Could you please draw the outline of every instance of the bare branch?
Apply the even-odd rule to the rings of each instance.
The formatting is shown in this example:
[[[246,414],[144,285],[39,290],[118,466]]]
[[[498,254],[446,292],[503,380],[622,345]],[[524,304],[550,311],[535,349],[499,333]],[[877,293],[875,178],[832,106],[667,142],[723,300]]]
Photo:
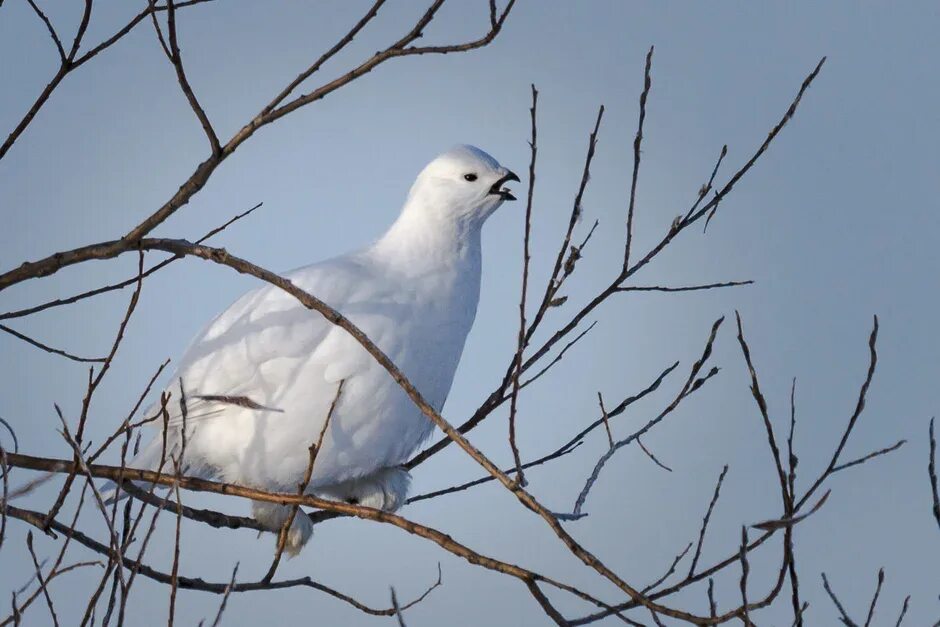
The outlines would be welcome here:
[[[648,292],[652,291],[663,292],[677,292],[700,291],[728,287],[742,286],[754,284],[754,280],[745,280],[743,281],[732,281],[690,286],[673,287],[667,286],[627,286],[615,288],[615,292]]]
[[[781,120],[773,127],[765,140],[751,157],[729,180],[715,196],[712,200],[707,203],[704,208],[692,216],[692,220],[708,211],[707,224],[714,216],[722,199],[732,190],[734,186],[753,166],[771,144],[782,129],[793,117],[804,94],[817,76],[826,60],[826,57],[822,57],[814,69],[804,80],[795,98],[791,103]]]
[[[346,379],[341,379],[337,386],[336,392],[327,412],[316,442],[311,443],[309,447],[309,461],[301,481],[298,485],[298,494],[303,495],[309,486],[318,454],[321,449],[324,437],[339,401]],[[289,531],[299,510],[299,504],[292,507],[279,532],[276,549],[275,556],[267,573],[261,581],[270,582],[275,573],[287,542]]]
[[[551,362],[544,367],[537,373],[530,378],[520,384],[520,390],[524,388],[542,376],[555,365],[562,360],[566,352],[596,326],[597,321],[591,323],[588,327],[569,342],[565,346]]]
[[[67,352],[63,350],[54,348],[40,342],[7,326],[0,324],[0,330],[28,343],[33,346],[49,353],[59,355],[73,361],[83,363],[101,363],[106,360],[102,357],[95,357],[91,358],[78,356]]]
[[[722,162],[728,151],[727,145],[723,145],[711,174],[707,182],[699,189],[697,198],[696,200],[682,219],[683,223],[689,220],[691,216],[695,213],[702,201],[712,189],[715,177]]]
[[[218,627],[220,624],[222,616],[226,608],[227,602],[231,593],[234,588],[239,565],[237,562],[233,569],[231,579],[223,594],[223,597],[214,620],[213,619],[212,627]]]
[[[869,609],[864,626],[865,627],[870,627],[876,606],[884,580],[884,569],[880,567],[877,577],[877,585],[871,601]]]
[[[27,0],[29,5],[44,24],[58,52],[60,59],[63,64],[67,63],[67,58],[61,41],[55,29],[49,19],[37,5],[34,0]]]
[[[879,325],[877,316],[873,317],[873,327],[869,339],[869,350],[870,358],[868,370],[864,381],[860,389],[856,407],[836,448],[828,466],[801,498],[797,502],[794,509],[799,509],[834,471],[838,464],[839,458],[865,406],[866,396],[875,372],[877,361],[876,345]]]
[[[391,601],[392,605],[399,627],[406,627],[406,624],[402,615],[400,606],[399,605],[394,588],[395,587],[390,587]]]
[[[17,624],[23,612],[39,595],[46,588],[36,589],[31,596],[18,607],[14,605],[12,614],[0,622],[0,627],[4,627],[10,624]],[[49,572],[46,579],[47,586],[51,580],[72,571],[89,566],[102,566],[101,561],[85,561],[68,565]],[[14,595],[18,595],[26,590],[24,588],[14,593]]]
[[[39,588],[42,592],[44,596],[54,625],[58,627],[59,624],[57,615],[55,611],[53,602],[48,590],[48,581],[43,577],[42,568],[36,555],[33,546],[33,533],[29,531],[26,538],[27,547],[34,565],[36,577],[39,583]]]
[[[741,538],[741,542],[739,556],[741,567],[740,589],[742,601],[742,608],[744,608],[744,613],[742,619],[745,626],[750,626],[751,624],[748,614],[747,582],[750,568],[747,558],[747,549],[748,545],[747,528],[742,525]]]
[[[691,542],[678,554],[677,554],[671,563],[665,574],[641,590],[644,594],[654,589],[660,585],[674,573],[678,564],[689,551],[692,546]]]
[[[171,198],[145,219],[119,239],[89,245],[57,253],[33,262],[26,262],[0,275],[0,291],[24,280],[48,276],[65,267],[93,259],[109,259],[135,248],[138,241],[149,233],[182,207],[203,188],[219,165],[259,129],[303,106],[323,98],[389,60],[394,58],[425,54],[442,54],[472,50],[488,45],[499,33],[515,2],[510,0],[494,26],[481,38],[461,44],[444,46],[408,47],[423,31],[444,0],[437,0],[409,33],[387,49],[374,55],[348,72],[314,90],[270,111],[262,111],[236,133],[221,149],[202,162]],[[55,88],[51,83],[48,92]]]
[[[787,475],[783,468],[780,452],[776,440],[773,428],[768,412],[767,402],[761,391],[756,371],[752,362],[749,347],[744,337],[741,319],[739,312],[735,311],[737,327],[737,338],[749,372],[751,383],[750,387],[752,395],[759,409],[761,415],[772,457],[777,473],[781,491],[785,517],[791,516],[793,511],[792,497],[789,492]]]
[[[928,466],[928,471],[933,499],[933,514],[940,528],[940,489],[938,489],[938,480],[936,466],[936,460],[937,442],[934,433],[934,418],[931,418],[929,429],[929,442],[930,450]]]
[[[178,40],[176,24],[176,9],[173,0],[166,0],[167,12],[167,25],[169,45],[168,56],[176,72],[179,84],[191,108],[199,121],[208,140],[213,155],[221,155],[221,146],[217,135],[206,113],[200,104],[193,91],[185,72],[181,56]],[[150,0],[152,4],[156,0]],[[151,13],[152,17],[156,15]]]
[[[646,105],[651,86],[651,79],[650,75],[652,58],[654,48],[652,45],[647,53],[644,74],[644,87],[640,97],[638,126],[633,145],[634,158],[628,209],[626,223],[626,232],[623,267],[625,273],[629,267],[631,247],[633,238],[633,224],[638,177],[641,158],[641,147],[643,136],[643,128],[646,115]]]
[[[598,391],[597,395],[603,422],[608,438],[610,448],[614,448],[614,442],[611,430],[609,424],[609,415],[604,405],[602,393]]]
[[[4,426],[10,434],[12,438],[14,446],[14,452],[18,452],[18,440],[15,432],[11,425],[4,419],[0,416],[0,425]]]
[[[89,371],[87,390],[82,402],[82,406],[79,421],[74,440],[75,458],[76,463],[80,462],[81,452],[80,447],[92,398],[99,385],[109,370],[115,355],[123,340],[125,331],[138,303],[143,283],[143,275],[144,253],[142,249],[138,251],[138,272],[136,288],[130,299],[110,350],[102,366],[96,375]],[[47,514],[48,519],[53,519],[64,503],[65,498],[70,489],[74,480],[75,474],[71,473],[67,478],[58,496]],[[60,413],[60,418],[65,426],[65,424]]]
[[[847,627],[858,627],[858,625],[849,617],[840,601],[831,588],[825,573],[822,573],[822,577],[824,588],[838,610],[840,614],[840,621]]]
[[[530,253],[529,249],[534,188],[536,177],[537,139],[537,112],[538,92],[534,85],[531,85],[532,103],[530,110],[531,126],[529,177],[523,239],[523,258],[522,279],[519,306],[519,326],[510,399],[509,424],[509,442],[515,464],[515,479],[521,486],[526,484],[519,451],[516,441],[516,430],[515,426],[523,354],[528,343],[526,332],[526,316],[527,290],[529,274]],[[491,22],[495,19],[492,14],[496,7],[491,4]]]
[[[709,577],[708,582],[707,594],[709,603],[710,615],[711,617],[715,617],[717,614],[717,608],[714,596],[714,580]]]
[[[640,437],[637,435],[636,441],[641,450],[658,466],[663,469],[669,472],[672,472],[672,468],[671,468],[660,461],[643,443]]]
[[[874,458],[891,452],[898,449],[906,443],[906,440],[901,440],[896,443],[888,447],[877,450],[862,457],[839,465],[832,469],[832,473],[838,472],[847,468],[864,463]]]
[[[734,174],[729,182],[707,203],[699,209],[700,198],[693,206],[694,211],[674,228],[640,260],[627,270],[621,272],[609,286],[596,296],[527,358],[522,367],[523,372],[534,365],[558,342],[567,336],[588,315],[635,274],[671,243],[679,233],[713,209],[732,191],[734,184],[750,170],[772,141],[792,117],[803,95],[820,71],[824,58],[805,79],[799,91],[784,116],[770,132],[767,139],[753,156]],[[511,362],[502,382],[458,429],[462,435],[471,431],[505,400],[505,391],[510,382],[514,366]],[[450,442],[450,438],[443,438],[408,461],[407,467],[412,468],[447,447]],[[554,297],[552,290],[553,281],[550,281],[543,303],[551,303]],[[552,276],[556,276],[567,245],[566,239]],[[711,176],[709,187],[727,150],[723,149]],[[530,326],[529,335],[533,334],[540,320],[538,313]],[[576,220],[580,197],[575,202],[572,220]],[[582,189],[587,177],[587,168],[582,179]],[[4,278],[0,276],[0,289]]]
[[[85,8],[79,28],[69,53],[66,58],[60,42],[57,42],[61,61],[60,66],[38,97],[0,147],[0,161],[4,157],[27,128],[61,82],[66,76],[114,44],[125,36],[138,24],[154,11],[166,11],[166,5],[149,5],[130,20],[110,37],[98,44],[80,57],[75,58],[89,23],[92,1],[85,0]],[[176,4],[178,8],[204,3],[212,0],[190,0]],[[51,24],[46,24],[52,34]]]
[[[694,576],[696,566],[699,560],[709,521],[720,494],[721,487],[729,468],[728,465],[724,465],[716,484],[713,495],[703,519],[693,559],[688,573],[687,578],[690,579]]]
[[[272,493],[233,484],[220,483],[193,477],[183,477],[136,469],[95,464],[87,466],[93,476],[119,480],[149,482],[155,485],[173,486],[175,481],[183,489],[214,493],[286,505],[298,504],[392,525],[412,534],[429,540],[453,554],[479,566],[524,580],[532,579],[571,593],[604,608],[613,608],[577,589],[532,571],[482,555],[457,542],[443,533],[387,512],[367,507],[322,499],[311,495]],[[76,465],[73,461],[42,458],[19,454],[9,454],[9,465],[51,472],[68,473],[74,471]],[[351,603],[346,596],[307,578],[264,584],[260,582],[238,584],[233,588],[234,592],[272,589],[301,586],[313,587]],[[119,560],[125,567],[162,583],[169,583],[170,576],[121,555]],[[222,594],[227,584],[211,584],[198,579],[179,577],[179,587]],[[6,505],[7,514],[42,529],[44,517],[38,513]],[[72,529],[74,538],[85,546],[105,555],[114,555],[110,548]],[[54,520],[49,523],[51,529],[64,532],[70,528]],[[392,615],[388,609],[380,615]]]
[[[228,583],[213,583],[181,576],[178,581],[180,589],[198,590],[223,595],[229,587],[232,592],[242,592],[264,590],[272,590],[297,587],[309,587],[325,593],[349,604],[359,610],[372,615],[390,616],[394,613],[392,609],[376,609],[360,603],[351,597],[313,580],[309,577],[266,583],[256,582],[234,585],[230,587]],[[70,533],[75,540],[88,548],[104,555],[115,556],[108,547],[81,533],[53,520],[50,527],[62,533]],[[134,568],[146,577],[165,584],[170,584],[170,575],[156,570],[142,563],[120,555],[120,562],[126,568],[130,569]],[[27,522],[38,528],[42,528],[44,517],[40,513],[7,506],[7,510],[10,516]]]
[[[54,300],[32,307],[0,314],[0,320],[27,316],[51,308],[74,303],[84,299],[137,284],[139,276],[134,276],[123,281],[84,292],[67,298]],[[200,244],[227,228],[235,222],[247,216],[264,204],[259,202],[248,210],[236,215],[223,224],[211,230],[194,242]],[[145,278],[173,262],[184,257],[183,255],[174,255],[148,268],[140,277]]]
[[[7,457],[5,449],[0,444],[0,471],[2,471],[2,498],[2,503],[5,507],[9,502],[9,467],[7,461]],[[6,536],[7,517],[5,508],[0,513],[0,547],[1,549]]]
[[[492,475],[487,475],[476,480],[436,491],[418,495],[411,497],[406,501],[408,504],[462,491],[495,480]],[[579,441],[567,448],[561,448],[549,454],[532,461],[526,463],[522,465],[523,470],[537,466],[566,455],[574,451],[582,442]],[[508,474],[515,471],[515,466],[502,471]]]
[[[752,525],[752,527],[765,531],[788,528],[793,526],[798,523],[807,518],[819,510],[826,501],[831,493],[829,489],[819,500],[810,511],[800,515],[782,519],[770,520],[758,523]]]
[[[910,595],[905,597],[902,606],[901,611],[896,622],[895,627],[900,627],[907,612],[909,607]]]
[[[582,172],[580,184],[574,200],[567,228],[558,253],[540,305],[534,317],[526,334],[526,341],[531,339],[556,295],[564,278],[561,274],[563,261],[569,246],[574,228],[580,218],[582,211],[582,199],[590,178],[590,169],[595,152],[600,124],[604,113],[604,107],[600,106],[596,119],[588,140],[588,147]],[[525,364],[531,363],[531,357]]]
[[[661,421],[679,405],[682,401],[699,388],[712,376],[718,372],[714,367],[708,374],[701,378],[697,378],[701,369],[712,353],[712,346],[719,328],[723,320],[722,316],[713,325],[701,357],[693,366],[685,384],[670,404],[642,428],[628,437],[615,443],[598,461],[577,498],[571,514],[554,514],[559,520],[578,520],[587,514],[582,514],[583,504],[598,478],[602,469],[619,449],[631,443]]]

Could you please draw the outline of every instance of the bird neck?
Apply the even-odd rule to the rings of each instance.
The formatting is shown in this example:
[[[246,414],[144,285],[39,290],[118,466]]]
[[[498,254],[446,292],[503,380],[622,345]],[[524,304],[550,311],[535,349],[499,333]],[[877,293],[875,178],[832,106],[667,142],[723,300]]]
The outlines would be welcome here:
[[[481,224],[476,221],[455,219],[432,210],[409,203],[405,207],[399,217],[388,230],[370,249],[374,254],[381,256],[383,262],[408,275],[415,276],[438,272],[468,273],[479,275],[481,262]]]

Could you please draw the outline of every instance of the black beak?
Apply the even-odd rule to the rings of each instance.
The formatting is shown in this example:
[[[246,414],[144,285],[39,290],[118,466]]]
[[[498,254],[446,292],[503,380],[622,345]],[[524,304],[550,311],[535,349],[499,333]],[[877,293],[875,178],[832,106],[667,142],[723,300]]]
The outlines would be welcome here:
[[[504,200],[516,200],[516,197],[507,189],[503,189],[504,184],[510,181],[520,182],[519,177],[510,170],[507,174],[495,182],[491,188],[489,193],[498,195]]]

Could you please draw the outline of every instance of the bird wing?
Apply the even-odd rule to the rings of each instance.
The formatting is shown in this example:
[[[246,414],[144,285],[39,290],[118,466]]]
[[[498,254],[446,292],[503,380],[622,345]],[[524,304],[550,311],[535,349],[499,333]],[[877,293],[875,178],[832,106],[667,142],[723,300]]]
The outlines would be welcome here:
[[[226,446],[239,447],[251,426],[237,418],[265,413],[272,418],[290,408],[299,406],[322,421],[335,392],[337,382],[371,367],[372,359],[350,335],[276,286],[266,285],[247,293],[212,321],[191,343],[165,392],[172,400],[166,404],[167,443],[158,435],[130,466],[156,468],[181,446],[180,437],[184,415],[179,400],[181,386],[185,391],[185,418],[187,435],[194,432],[204,440],[211,434],[215,450],[209,452],[206,442],[192,441],[185,454],[189,474],[218,477]],[[377,320],[372,302],[382,299],[384,281],[377,281],[360,258],[352,254],[302,268],[284,275],[295,285],[366,323]],[[165,419],[159,402],[146,413],[160,429]],[[387,321],[373,326],[378,334],[394,325]],[[292,429],[280,429],[280,438],[296,436]],[[277,444],[269,442],[264,447],[276,450]]]

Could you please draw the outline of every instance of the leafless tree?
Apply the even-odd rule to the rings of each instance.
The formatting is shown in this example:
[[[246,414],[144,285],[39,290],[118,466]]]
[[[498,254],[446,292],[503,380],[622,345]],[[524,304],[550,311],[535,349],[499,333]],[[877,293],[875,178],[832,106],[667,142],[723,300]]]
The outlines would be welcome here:
[[[577,520],[585,516],[591,491],[610,458],[634,444],[655,463],[669,470],[641,440],[719,373],[712,353],[726,320],[716,319],[704,335],[703,349],[686,370],[676,360],[645,387],[613,403],[598,394],[599,414],[556,450],[526,462],[516,438],[515,424],[521,396],[594,327],[586,319],[619,295],[639,291],[678,292],[731,288],[748,284],[749,280],[729,280],[697,285],[641,285],[634,277],[699,224],[704,228],[793,117],[826,60],[819,60],[754,152],[728,176],[720,175],[728,150],[723,146],[692,202],[648,251],[635,248],[634,229],[647,102],[652,86],[653,48],[646,56],[624,224],[622,264],[610,270],[610,281],[589,300],[575,305],[565,294],[597,226],[581,227],[582,199],[588,184],[605,109],[600,107],[589,135],[582,174],[547,282],[540,289],[531,283],[529,247],[538,152],[538,91],[532,86],[529,168],[517,337],[500,382],[469,417],[456,425],[442,417],[374,343],[342,314],[279,275],[207,241],[258,209],[258,204],[197,239],[152,237],[153,230],[186,205],[209,181],[216,170],[260,129],[342,88],[371,71],[404,57],[468,52],[492,43],[510,18],[515,0],[488,3],[489,21],[480,37],[470,41],[428,45],[422,43],[445,0],[437,0],[397,39],[328,82],[314,84],[319,70],[366,29],[386,3],[376,0],[346,34],[294,78],[230,138],[219,137],[188,76],[176,28],[190,7],[210,0],[151,1],[111,36],[93,45],[85,40],[95,1],[86,0],[78,31],[65,38],[35,0],[25,0],[45,27],[61,62],[44,89],[0,147],[0,159],[16,158],[15,145],[62,83],[137,28],[152,28],[208,144],[207,156],[170,197],[125,234],[23,263],[0,274],[0,289],[50,276],[66,267],[135,254],[138,272],[125,280],[0,315],[5,323],[119,290],[131,290],[123,317],[103,357],[80,356],[49,345],[1,323],[0,330],[45,352],[91,365],[79,415],[67,418],[57,407],[60,432],[73,453],[65,460],[20,452],[12,423],[1,421],[11,437],[0,451],[2,474],[0,544],[6,552],[21,549],[3,544],[11,520],[30,527],[26,548],[36,571],[24,588],[13,592],[10,613],[0,624],[18,624],[31,608],[44,602],[55,625],[60,621],[48,583],[79,568],[98,578],[83,618],[69,617],[67,622],[133,623],[129,594],[139,575],[167,585],[170,596],[169,625],[174,622],[176,590],[186,588],[220,596],[214,626],[222,623],[228,598],[234,593],[306,587],[331,596],[366,614],[395,617],[405,625],[404,613],[443,583],[440,575],[419,598],[400,605],[393,588],[389,607],[375,608],[311,578],[277,579],[287,524],[280,535],[275,558],[265,576],[256,581],[239,581],[237,565],[227,581],[209,582],[179,572],[180,536],[190,524],[210,525],[223,533],[244,528],[263,530],[254,519],[182,505],[181,491],[197,491],[295,506],[292,516],[307,515],[317,524],[331,518],[353,517],[398,528],[474,565],[519,581],[546,616],[558,625],[583,625],[611,617],[631,625],[675,623],[710,625],[740,620],[748,626],[775,600],[789,596],[795,625],[802,625],[806,607],[793,547],[796,529],[826,502],[830,477],[900,448],[905,441],[847,460],[845,446],[862,416],[877,361],[878,318],[874,319],[869,341],[869,365],[854,408],[824,470],[801,483],[810,487],[797,491],[795,380],[788,417],[771,416],[740,316],[735,314],[736,337],[776,478],[780,515],[741,530],[741,542],[719,560],[703,564],[702,550],[728,468],[724,468],[709,496],[697,537],[682,548],[662,575],[650,574],[651,583],[627,582],[608,557],[591,553],[576,539]],[[615,595],[582,588],[466,546],[445,531],[390,513],[304,494],[319,446],[311,445],[307,476],[296,493],[274,493],[186,476],[179,465],[163,475],[126,466],[138,429],[162,416],[139,416],[141,406],[168,363],[164,361],[144,386],[136,403],[104,442],[93,449],[85,434],[91,403],[122,344],[146,278],[185,257],[201,259],[275,285],[353,336],[388,372],[442,435],[405,465],[412,470],[453,443],[482,468],[480,479],[410,498],[409,502],[448,497],[496,480],[555,535],[559,546],[618,590]],[[609,449],[585,473],[585,481],[569,512],[551,511],[527,487],[523,471],[565,457],[599,428],[605,431]],[[503,470],[465,436],[508,403],[508,441],[515,464]],[[615,419],[638,401],[673,383],[674,390],[653,418],[626,436],[615,436]],[[171,573],[147,565],[146,551],[159,518],[174,517],[176,545]],[[779,541],[780,556],[770,589],[755,588],[748,556],[771,540]],[[13,503],[40,483],[61,475],[66,479],[45,511],[24,510]],[[712,586],[719,575],[739,578],[740,598],[722,608],[716,603]],[[135,499],[106,505],[92,478],[107,478],[122,484]],[[33,549],[33,531],[58,539],[58,554],[42,560]],[[929,474],[933,493],[933,513],[940,525],[932,420]],[[683,604],[680,592],[695,588],[709,604],[705,613]],[[563,595],[579,600],[585,609],[579,616],[563,615],[555,601]],[[67,561],[69,549],[79,544],[98,554],[96,561]],[[845,625],[857,625],[840,602],[824,574],[823,582]],[[885,575],[880,572],[864,625],[871,623]],[[565,322],[554,329],[544,328],[552,309],[565,313]],[[79,516],[88,500],[100,515],[79,525]],[[105,453],[120,453],[120,465],[98,463]],[[900,626],[909,605],[906,598],[896,622]],[[70,518],[62,514],[68,501],[75,509]],[[155,493],[156,486],[170,486],[164,497]],[[11,469],[18,471],[19,486],[11,483]],[[162,395],[162,415],[172,399]]]

